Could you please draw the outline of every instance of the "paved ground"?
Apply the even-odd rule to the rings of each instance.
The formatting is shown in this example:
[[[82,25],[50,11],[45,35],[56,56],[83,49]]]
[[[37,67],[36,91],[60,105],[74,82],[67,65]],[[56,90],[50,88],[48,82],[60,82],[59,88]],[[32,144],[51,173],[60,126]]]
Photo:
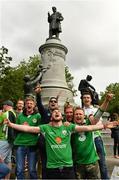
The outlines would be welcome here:
[[[109,174],[110,178],[111,177],[113,169],[114,169],[114,166],[119,166],[119,159],[117,159],[112,156],[106,156],[106,161]],[[14,175],[12,177],[14,180]],[[39,169],[40,169],[40,168],[39,167]]]
[[[111,177],[113,169],[114,169],[114,166],[119,166],[119,159],[114,158],[113,155],[113,139],[111,137],[111,132],[108,128],[108,130],[104,130],[103,133],[102,137],[103,139],[106,151],[106,157],[107,165],[110,177]]]
[[[114,166],[118,166],[119,168],[119,159],[117,159],[112,156],[107,156],[106,159],[108,170],[110,178],[112,173],[112,172],[114,168]]]

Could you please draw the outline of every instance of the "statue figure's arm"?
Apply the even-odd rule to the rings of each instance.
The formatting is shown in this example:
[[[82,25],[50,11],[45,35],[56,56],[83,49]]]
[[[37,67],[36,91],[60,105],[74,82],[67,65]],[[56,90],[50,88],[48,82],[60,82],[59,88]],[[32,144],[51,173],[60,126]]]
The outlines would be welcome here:
[[[78,90],[81,91],[86,88],[85,85],[84,80],[81,80],[78,87]]]
[[[95,89],[91,84],[87,82],[88,86],[95,91]]]
[[[51,23],[52,19],[52,18],[49,12],[48,13],[48,22]]]
[[[42,73],[41,71],[38,76],[38,74],[34,77],[31,78],[29,82],[26,83],[29,85],[34,85],[41,79],[43,74]]]
[[[63,21],[64,19],[61,13],[57,12],[57,20],[59,21]]]

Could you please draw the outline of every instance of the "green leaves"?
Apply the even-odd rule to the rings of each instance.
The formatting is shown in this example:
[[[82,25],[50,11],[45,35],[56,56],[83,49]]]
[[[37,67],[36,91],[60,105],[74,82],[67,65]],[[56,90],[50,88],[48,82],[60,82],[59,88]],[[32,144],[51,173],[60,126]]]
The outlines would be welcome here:
[[[101,103],[103,101],[105,96],[107,92],[112,92],[114,94],[114,98],[112,100],[109,105],[108,111],[111,113],[118,113],[119,115],[119,83],[111,83],[110,85],[106,87],[106,89],[104,93],[101,93],[102,98],[101,99]]]

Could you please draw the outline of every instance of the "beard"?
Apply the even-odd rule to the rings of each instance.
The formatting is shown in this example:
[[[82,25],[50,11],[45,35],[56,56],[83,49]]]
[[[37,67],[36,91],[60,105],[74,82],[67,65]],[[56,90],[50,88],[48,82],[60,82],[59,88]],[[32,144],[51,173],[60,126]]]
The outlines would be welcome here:
[[[52,122],[60,122],[62,120],[60,119],[52,119]]]

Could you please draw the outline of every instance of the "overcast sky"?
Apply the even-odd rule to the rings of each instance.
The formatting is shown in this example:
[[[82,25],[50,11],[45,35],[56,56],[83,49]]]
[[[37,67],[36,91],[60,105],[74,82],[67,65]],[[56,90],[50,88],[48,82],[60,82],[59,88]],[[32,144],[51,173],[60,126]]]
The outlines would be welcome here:
[[[56,6],[58,11],[62,13],[64,19],[62,22],[62,33],[60,34],[60,38],[62,42],[68,49],[68,53],[66,57],[66,65],[68,65],[71,72],[74,77],[74,83],[76,90],[81,79],[86,79],[87,74],[92,75],[93,79],[92,79],[91,83],[96,89],[98,93],[105,90],[105,89],[110,83],[114,83],[119,82],[119,0],[62,0],[58,1],[50,0],[7,0],[0,0],[0,32],[1,46],[3,45],[9,49],[9,55],[13,57],[12,65],[18,65],[20,61],[24,59],[28,59],[29,57],[39,53],[38,50],[41,45],[45,43],[46,39],[48,36],[48,28],[47,15],[48,11],[52,14],[52,6]],[[78,102],[77,97],[76,100]]]

